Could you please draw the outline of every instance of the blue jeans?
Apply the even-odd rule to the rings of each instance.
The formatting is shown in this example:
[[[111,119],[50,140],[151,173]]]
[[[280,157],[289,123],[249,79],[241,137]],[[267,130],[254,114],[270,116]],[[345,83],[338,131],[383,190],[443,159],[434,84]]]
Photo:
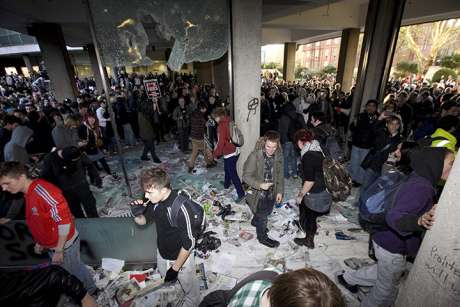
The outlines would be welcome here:
[[[376,179],[380,177],[381,173],[381,171],[379,172],[377,172],[370,168],[369,168],[365,170],[365,174],[364,179],[362,183],[362,185],[360,189],[360,193],[363,193],[368,187],[374,183]]]
[[[80,255],[80,239],[78,236],[70,247],[64,249],[64,262],[60,266],[73,275],[79,279],[84,285],[88,293],[92,294],[96,290],[96,286],[94,281],[90,273],[85,264],[81,262]],[[53,257],[54,251],[50,250],[48,253],[51,259]]]
[[[224,158],[224,172],[225,176],[224,183],[224,188],[228,188],[232,182],[237,192],[239,198],[243,197],[245,194],[239,177],[237,173],[236,166],[239,156],[238,154],[237,156],[233,156],[228,158]]]
[[[361,166],[361,164],[364,159],[370,150],[370,149],[361,148],[354,146],[352,146],[350,161],[349,168],[349,172],[352,178],[352,180],[360,184],[364,184],[366,179],[366,170],[364,170]]]
[[[283,149],[284,165],[284,176],[285,178],[289,178],[289,170],[290,168],[292,172],[292,176],[297,176],[297,157],[296,153],[294,149],[294,146],[292,142],[286,142],[286,143],[282,145]]]

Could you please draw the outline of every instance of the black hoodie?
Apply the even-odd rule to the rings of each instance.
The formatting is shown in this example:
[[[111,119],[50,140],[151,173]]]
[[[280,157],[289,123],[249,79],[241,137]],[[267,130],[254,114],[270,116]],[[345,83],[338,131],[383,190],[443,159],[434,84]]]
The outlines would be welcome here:
[[[411,155],[411,166],[415,173],[420,176],[427,179],[434,187],[440,179],[443,171],[445,155],[447,150],[441,147],[430,147],[415,151]]]

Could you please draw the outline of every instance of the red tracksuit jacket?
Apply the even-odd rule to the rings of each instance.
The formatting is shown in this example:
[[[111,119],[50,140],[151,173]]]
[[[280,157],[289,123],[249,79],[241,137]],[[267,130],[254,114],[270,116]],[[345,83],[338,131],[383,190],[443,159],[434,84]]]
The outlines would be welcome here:
[[[26,222],[35,241],[41,245],[48,248],[52,248],[56,247],[58,240],[58,225],[70,224],[70,231],[68,235],[67,240],[71,239],[75,232],[75,227],[72,214],[64,197],[60,189],[52,184],[42,179],[33,180],[28,190],[25,194],[26,214]]]

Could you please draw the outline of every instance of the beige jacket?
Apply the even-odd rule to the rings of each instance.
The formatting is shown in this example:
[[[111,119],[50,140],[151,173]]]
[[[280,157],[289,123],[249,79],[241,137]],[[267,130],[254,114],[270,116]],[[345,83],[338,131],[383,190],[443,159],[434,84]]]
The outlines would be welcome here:
[[[243,175],[243,181],[251,187],[247,193],[246,201],[253,213],[255,213],[260,199],[262,190],[261,191],[260,186],[264,181],[264,161],[263,152],[266,139],[262,136],[257,142],[255,148],[248,157],[244,164]],[[273,178],[274,188],[274,196],[284,193],[283,156],[281,144],[278,141],[278,147],[274,154]]]

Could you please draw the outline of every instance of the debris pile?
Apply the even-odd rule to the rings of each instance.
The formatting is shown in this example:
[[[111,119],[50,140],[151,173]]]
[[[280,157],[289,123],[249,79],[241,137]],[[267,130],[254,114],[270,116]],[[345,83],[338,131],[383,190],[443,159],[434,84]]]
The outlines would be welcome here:
[[[336,272],[345,268],[344,260],[351,257],[367,258],[367,252],[369,236],[357,224],[357,208],[353,206],[356,192],[345,202],[335,203],[332,207],[330,213],[318,219],[318,233],[315,239],[316,248],[312,250],[298,246],[293,242],[294,238],[304,236],[298,224],[299,210],[294,200],[301,185],[301,179],[290,179],[285,181],[285,193],[283,202],[276,205],[267,225],[270,237],[280,242],[280,248],[270,249],[258,243],[254,227],[250,223],[252,214],[247,204],[235,204],[236,193],[232,188],[224,190],[223,183],[224,171],[221,165],[215,168],[207,169],[201,156],[197,160],[197,166],[191,173],[187,173],[187,158],[170,144],[159,146],[157,150],[163,163],[157,166],[165,168],[171,176],[173,188],[185,190],[198,202],[203,206],[208,222],[206,231],[201,239],[197,241],[196,252],[197,271],[201,279],[202,296],[216,289],[230,289],[242,278],[265,267],[276,267],[284,271],[310,266],[322,271],[334,280]],[[135,297],[145,297],[143,289],[155,289],[152,293],[167,292],[167,288],[157,288],[161,283],[157,274],[146,270],[139,273],[148,275],[145,280],[139,279],[145,283],[145,288],[140,287],[138,278],[130,279],[130,276],[137,275],[131,271],[122,272],[114,279],[107,281],[107,277],[98,279],[102,272],[96,271],[96,279],[105,281],[100,286],[104,289],[100,303],[109,302],[109,306],[117,306],[116,300],[126,301]],[[121,216],[129,212],[128,204],[132,200],[122,190],[123,180],[116,183],[108,175],[104,180],[104,192],[94,193],[98,201],[101,216]],[[140,199],[142,195],[137,180],[142,169],[154,166],[152,162],[141,162],[136,155],[140,156],[140,152],[134,152],[126,158],[128,171],[134,195]],[[349,301],[350,307],[358,304],[356,300],[343,291]],[[174,296],[167,294],[165,301]]]

